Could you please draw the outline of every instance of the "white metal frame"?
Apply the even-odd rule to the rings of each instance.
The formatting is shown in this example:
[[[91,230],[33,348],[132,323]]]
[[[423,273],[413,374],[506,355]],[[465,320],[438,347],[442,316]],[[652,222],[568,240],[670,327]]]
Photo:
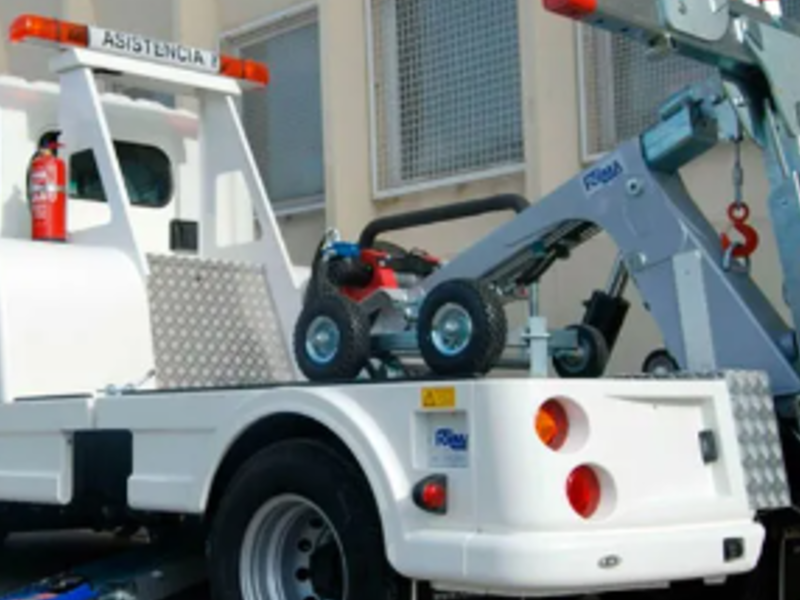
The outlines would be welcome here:
[[[182,92],[187,88],[195,91],[199,101],[200,131],[201,212],[200,223],[200,257],[227,260],[251,260],[256,257],[265,270],[273,290],[273,296],[286,346],[291,347],[294,324],[299,313],[301,283],[296,276],[264,183],[261,177],[239,117],[235,99],[252,84],[225,77],[117,56],[81,48],[65,50],[52,61],[52,69],[60,78],[59,124],[66,144],[74,148],[89,148],[93,150],[107,195],[111,219],[97,235],[94,244],[117,247],[130,256],[144,280],[149,276],[149,266],[144,251],[137,241],[130,217],[130,201],[113,145],[103,107],[100,102],[94,71],[120,73],[126,82],[152,90]],[[253,242],[222,246],[217,237],[216,221],[217,213],[216,183],[219,176],[229,172],[241,172],[257,219],[265,234]]]
[[[318,0],[310,0],[284,10],[279,11],[243,25],[222,32],[218,38],[221,47],[225,47],[228,53],[235,56],[241,56],[241,44],[239,40],[246,37],[248,43],[267,40],[300,27],[315,23],[320,24],[320,13]],[[280,218],[285,217],[297,216],[326,210],[326,194],[324,190],[321,195],[294,198],[273,203],[273,209],[275,216]],[[238,108],[241,114],[241,101],[237,99]]]
[[[373,26],[372,0],[364,0],[367,61],[369,83],[370,159],[372,196],[374,201],[381,201],[438,189],[515,175],[522,175],[526,173],[527,161],[524,154],[520,161],[503,166],[471,171],[463,174],[439,177],[421,182],[385,188],[380,187],[380,171],[378,153],[378,101],[376,93],[377,81],[375,58],[376,41]],[[394,59],[384,66],[384,71],[389,74],[385,79],[389,81],[384,86],[392,86],[397,79],[397,69]],[[390,155],[399,156],[400,148],[389,148]],[[391,118],[387,124],[389,128],[396,126],[396,120]],[[384,31],[394,31],[394,26],[383,26]],[[389,136],[390,139],[397,140],[399,136]],[[394,165],[394,158],[389,160]],[[387,19],[393,22],[394,18]]]

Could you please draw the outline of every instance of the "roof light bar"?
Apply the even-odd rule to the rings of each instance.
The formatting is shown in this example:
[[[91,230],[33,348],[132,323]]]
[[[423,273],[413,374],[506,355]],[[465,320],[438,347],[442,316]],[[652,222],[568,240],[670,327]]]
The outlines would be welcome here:
[[[12,43],[17,43],[25,41],[31,38],[58,44],[85,47],[89,45],[89,31],[87,26],[34,15],[22,15],[12,22],[9,32],[9,38]]]
[[[133,58],[152,61],[242,80],[265,86],[269,83],[270,75],[268,68],[265,64],[250,60],[245,60],[173,42],[151,39],[140,35],[100,28],[36,15],[26,14],[16,18],[9,28],[9,38],[12,43],[27,42],[41,42],[62,46],[77,46]]]

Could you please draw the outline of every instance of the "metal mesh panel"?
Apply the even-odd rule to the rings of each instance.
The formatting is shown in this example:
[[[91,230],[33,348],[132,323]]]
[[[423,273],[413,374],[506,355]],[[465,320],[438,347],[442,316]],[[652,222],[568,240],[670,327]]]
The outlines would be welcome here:
[[[800,0],[783,0],[781,4],[784,15],[789,18],[800,21]]]
[[[292,373],[289,354],[280,332],[279,324],[264,271],[256,266],[175,256],[149,256],[151,271],[149,283],[151,314],[156,360],[156,373],[159,389],[257,385],[292,380]]]
[[[520,163],[523,159],[520,56],[518,29],[517,0],[372,0],[373,71],[375,96],[377,186],[383,190]]]
[[[659,59],[646,58],[644,46],[629,39],[590,27],[581,25],[580,30],[583,67],[585,142],[585,152],[590,156],[607,152],[621,142],[639,134],[642,130],[656,121],[659,107],[669,96],[687,86],[715,75],[715,71],[706,65],[678,56],[671,56]]]

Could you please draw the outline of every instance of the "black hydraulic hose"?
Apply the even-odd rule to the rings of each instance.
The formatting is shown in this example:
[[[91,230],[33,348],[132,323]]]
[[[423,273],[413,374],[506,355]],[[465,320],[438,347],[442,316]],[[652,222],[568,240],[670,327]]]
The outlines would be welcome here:
[[[377,237],[383,233],[458,219],[472,217],[491,212],[511,210],[519,214],[531,206],[526,199],[516,194],[502,194],[484,199],[466,201],[434,208],[424,209],[377,219],[365,227],[359,239],[359,246],[363,248],[369,248],[373,246]]]

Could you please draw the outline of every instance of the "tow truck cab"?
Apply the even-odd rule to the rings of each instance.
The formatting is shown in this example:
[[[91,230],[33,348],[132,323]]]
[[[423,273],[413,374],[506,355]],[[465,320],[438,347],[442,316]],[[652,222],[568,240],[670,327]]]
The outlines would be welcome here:
[[[198,249],[198,221],[200,217],[200,186],[199,123],[197,114],[187,109],[175,108],[156,100],[136,99],[122,93],[104,92],[100,97],[131,202],[130,219],[139,244],[145,252],[158,255],[195,254]],[[26,176],[31,158],[42,140],[58,132],[60,87],[57,82],[29,81],[15,76],[0,76],[0,238],[30,239],[30,217],[26,189]],[[71,244],[90,241],[96,236],[98,228],[108,223],[111,215],[97,163],[90,148],[72,148],[68,145],[58,150],[68,167],[68,223]],[[224,195],[237,201],[220,203],[215,217],[220,241],[224,245],[251,242],[258,233],[252,203],[238,181],[227,180]],[[308,274],[305,267],[294,267],[301,278]]]

